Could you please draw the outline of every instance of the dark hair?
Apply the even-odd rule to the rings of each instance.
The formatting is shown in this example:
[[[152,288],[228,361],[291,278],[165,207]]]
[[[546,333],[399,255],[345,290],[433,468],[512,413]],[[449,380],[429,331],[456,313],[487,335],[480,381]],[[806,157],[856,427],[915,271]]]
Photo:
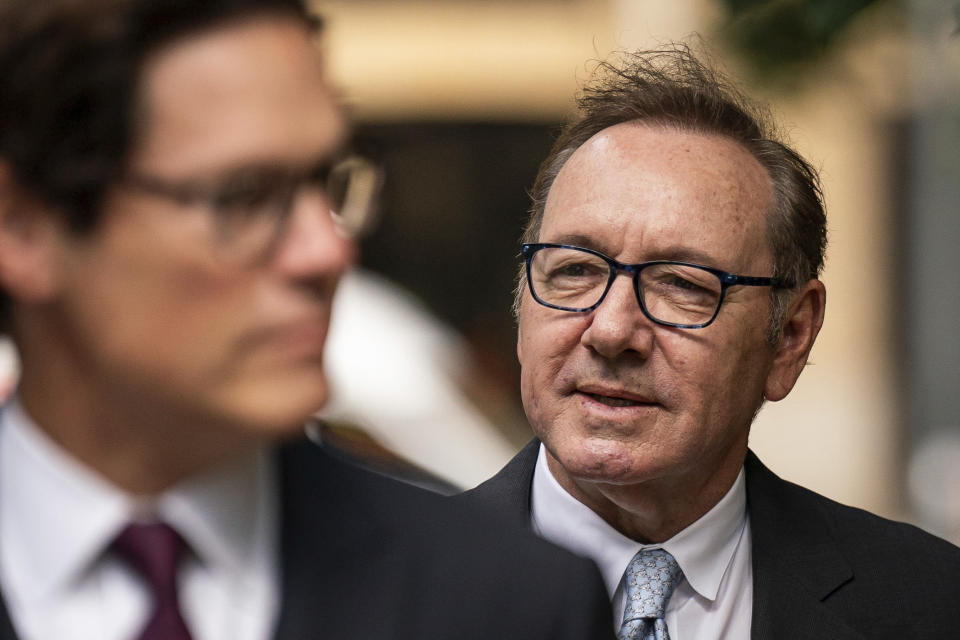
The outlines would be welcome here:
[[[81,234],[96,228],[104,195],[110,183],[121,177],[138,133],[138,85],[144,61],[161,47],[174,40],[251,14],[282,12],[298,17],[314,29],[320,21],[310,16],[302,0],[4,0],[0,5],[0,157],[8,166],[17,185],[64,217],[70,229]],[[0,324],[7,321],[9,298],[0,291]]]
[[[779,137],[767,112],[750,101],[717,70],[699,60],[687,45],[675,44],[659,50],[620,53],[608,60],[599,63],[577,99],[579,116],[564,127],[549,154],[541,166],[531,191],[532,204],[529,218],[523,233],[523,242],[538,242],[547,197],[555,179],[566,162],[580,146],[600,131],[623,122],[641,122],[693,132],[723,136],[740,144],[750,152],[766,170],[773,186],[774,203],[767,215],[767,238],[774,260],[773,276],[797,285],[819,276],[823,266],[826,243],[826,218],[817,171]],[[769,340],[774,343],[778,338],[792,290],[773,289]],[[526,280],[525,271],[521,267],[513,312],[518,313]]]

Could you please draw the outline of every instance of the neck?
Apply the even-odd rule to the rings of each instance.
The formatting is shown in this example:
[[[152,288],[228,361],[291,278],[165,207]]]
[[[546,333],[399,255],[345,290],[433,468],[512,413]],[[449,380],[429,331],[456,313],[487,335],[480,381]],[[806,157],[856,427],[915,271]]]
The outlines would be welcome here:
[[[152,418],[116,410],[116,407],[89,407],[87,402],[74,402],[67,412],[63,406],[50,404],[50,394],[36,391],[37,387],[24,380],[20,390],[20,400],[26,412],[37,425],[67,453],[117,487],[132,495],[148,496],[157,495],[188,478],[201,474],[250,452],[264,444],[254,439],[237,435],[230,439],[225,432],[213,433],[208,424],[192,423],[167,414]]]
[[[138,394],[131,386],[111,384],[96,374],[96,366],[57,350],[55,338],[36,350],[36,341],[17,341],[21,354],[22,372],[18,395],[24,410],[39,427],[71,456],[122,490],[135,495],[155,495],[190,477],[203,473],[257,449],[265,444],[263,437],[254,436],[252,432],[210,416],[201,416],[182,407],[174,407],[151,398],[149,393]]]
[[[665,542],[703,516],[723,498],[733,485],[742,467],[746,452],[745,443],[719,464],[710,465],[705,460],[699,468],[713,468],[713,473],[684,475],[677,477],[658,478],[633,484],[614,484],[578,479],[569,475],[555,458],[547,451],[547,461],[549,469],[560,485],[575,498],[595,512],[617,531],[634,540],[645,544]]]

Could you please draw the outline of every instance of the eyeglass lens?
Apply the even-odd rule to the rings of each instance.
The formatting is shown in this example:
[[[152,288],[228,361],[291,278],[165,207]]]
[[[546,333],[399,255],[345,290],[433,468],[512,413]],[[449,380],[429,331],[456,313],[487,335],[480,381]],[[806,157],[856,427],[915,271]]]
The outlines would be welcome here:
[[[373,223],[376,210],[374,204],[380,185],[380,173],[372,163],[362,158],[353,156],[334,165],[330,170],[324,187],[331,206],[331,212],[338,224],[351,236],[357,237],[368,231]]]
[[[347,236],[357,237],[370,228],[375,212],[374,204],[380,183],[379,170],[370,162],[357,156],[331,164],[325,163],[319,164],[307,171],[295,172],[281,169],[257,171],[234,176],[218,188],[210,200],[217,218],[218,241],[222,248],[238,260],[248,260],[267,251],[282,233],[300,189],[306,186],[322,190],[330,209],[330,215]]]

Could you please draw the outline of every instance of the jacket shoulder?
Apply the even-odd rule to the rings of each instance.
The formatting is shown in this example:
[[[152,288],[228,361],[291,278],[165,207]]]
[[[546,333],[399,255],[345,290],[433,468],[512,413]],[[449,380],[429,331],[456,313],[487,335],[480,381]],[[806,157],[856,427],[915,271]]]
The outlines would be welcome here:
[[[793,580],[851,627],[871,638],[902,637],[951,637],[960,624],[960,548],[907,523],[894,521],[838,502],[775,476],[751,454],[747,461],[748,506],[753,544],[755,590],[759,585],[766,593],[755,593],[755,618],[757,602],[783,607],[789,603],[773,602],[774,594],[790,587],[786,584]],[[763,606],[762,615],[777,615]]]
[[[530,528],[530,513],[532,482],[540,446],[539,440],[533,439],[519,452],[494,476],[472,489],[451,498],[454,502],[459,502],[498,514],[516,525],[526,528]]]
[[[915,558],[926,558],[951,565],[960,562],[960,548],[911,524],[882,517],[860,508],[846,505],[791,482],[779,478],[766,470],[776,481],[771,486],[779,495],[772,496],[777,502],[800,513],[809,512],[820,514],[829,525],[829,533],[838,546],[844,549],[846,556],[860,565],[870,565],[877,564],[879,553],[885,558],[889,555],[891,560],[911,556]],[[956,574],[956,580],[960,585],[960,574]]]
[[[933,591],[947,587],[955,603],[960,596],[960,548],[914,525],[881,517],[862,509],[845,505],[797,486],[798,491],[807,493],[806,498],[820,510],[832,525],[832,535],[859,577],[879,584],[925,582]]]
[[[598,572],[590,562],[536,538],[533,533],[492,512],[467,501],[456,500],[374,473],[311,443],[299,443],[285,452],[289,485],[313,486],[312,510],[327,521],[315,524],[331,532],[328,536],[343,555],[357,553],[357,560],[345,563],[341,589],[357,584],[368,601],[382,597],[381,610],[393,610],[399,602],[406,603],[394,623],[412,638],[546,638],[567,639],[612,637],[610,606]],[[368,586],[373,579],[394,584],[392,589],[382,594],[370,594]]]

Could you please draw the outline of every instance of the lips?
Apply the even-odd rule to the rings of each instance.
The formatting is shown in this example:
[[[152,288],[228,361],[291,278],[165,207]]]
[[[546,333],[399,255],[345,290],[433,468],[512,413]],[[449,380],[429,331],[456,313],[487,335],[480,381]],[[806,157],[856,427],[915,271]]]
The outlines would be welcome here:
[[[576,392],[598,403],[615,408],[624,408],[655,405],[657,403],[647,395],[628,390],[594,385],[585,385],[576,387]]]
[[[622,398],[611,396],[607,396],[596,394],[585,394],[592,399],[596,401],[612,407],[626,407],[637,406],[642,403]]]
[[[328,324],[325,318],[311,317],[271,325],[250,333],[245,336],[246,347],[258,350],[264,350],[276,357],[315,358],[323,355],[328,329]]]

